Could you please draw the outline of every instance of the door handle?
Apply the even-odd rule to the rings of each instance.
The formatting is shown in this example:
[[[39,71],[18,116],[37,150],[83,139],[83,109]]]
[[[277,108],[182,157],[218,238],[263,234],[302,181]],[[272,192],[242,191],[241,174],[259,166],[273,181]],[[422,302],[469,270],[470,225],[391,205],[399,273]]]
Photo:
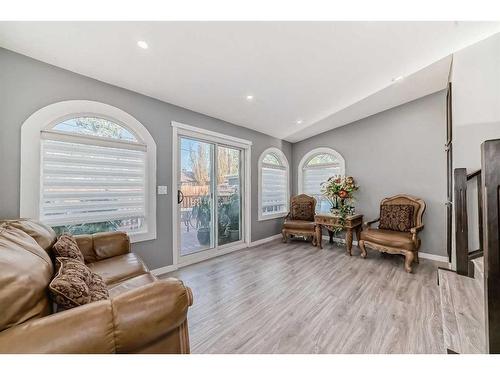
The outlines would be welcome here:
[[[182,202],[184,199],[184,193],[183,195],[182,191],[178,190],[177,196],[178,204],[182,203]]]

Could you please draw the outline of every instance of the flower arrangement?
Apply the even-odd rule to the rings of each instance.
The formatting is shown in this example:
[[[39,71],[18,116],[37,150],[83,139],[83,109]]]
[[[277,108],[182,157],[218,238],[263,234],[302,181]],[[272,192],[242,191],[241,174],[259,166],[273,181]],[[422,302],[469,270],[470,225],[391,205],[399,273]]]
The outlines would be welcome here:
[[[329,200],[332,206],[332,213],[337,213],[344,217],[349,214],[353,213],[354,208],[351,204],[354,199],[354,192],[358,190],[359,186],[355,182],[354,178],[351,176],[344,177],[340,176],[332,176],[327,181],[322,184],[321,189],[322,194]]]

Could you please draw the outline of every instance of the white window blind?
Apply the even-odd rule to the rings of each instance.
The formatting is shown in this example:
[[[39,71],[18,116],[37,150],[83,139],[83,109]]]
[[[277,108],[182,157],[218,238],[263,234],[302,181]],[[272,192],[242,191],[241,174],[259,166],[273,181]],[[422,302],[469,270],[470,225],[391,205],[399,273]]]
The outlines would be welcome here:
[[[337,167],[308,167],[304,169],[303,177],[304,181],[303,180],[304,194],[315,195],[321,194],[321,187],[322,183],[327,181],[331,177],[340,174],[340,169]]]
[[[41,159],[40,220],[52,226],[56,226],[87,223],[95,223],[112,220],[129,219],[138,219],[142,223],[146,213],[146,145],[130,145],[116,141],[94,141],[76,136],[45,133],[42,140]]]
[[[303,172],[303,185],[304,193],[311,196],[315,197],[317,201],[316,208],[316,212],[328,212],[330,208],[330,204],[326,198],[321,192],[321,187],[322,183],[326,181],[331,177],[340,174],[340,170],[338,167],[330,166],[328,167],[324,166],[322,167],[317,166],[313,167],[306,167]]]
[[[262,205],[261,207],[263,215],[282,213],[287,211],[288,190],[287,184],[288,184],[287,172],[286,168],[281,166],[277,167],[263,164],[262,169],[262,181],[261,192]]]

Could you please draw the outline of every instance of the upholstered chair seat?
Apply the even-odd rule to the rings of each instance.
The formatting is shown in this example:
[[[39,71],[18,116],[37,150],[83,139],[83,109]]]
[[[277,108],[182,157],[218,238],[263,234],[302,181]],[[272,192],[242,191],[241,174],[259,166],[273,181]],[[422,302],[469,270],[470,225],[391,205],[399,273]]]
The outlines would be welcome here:
[[[401,232],[389,230],[374,228],[367,228],[361,232],[360,240],[369,241],[385,246],[392,246],[412,251],[416,251],[416,244],[412,241],[412,237],[411,233],[405,232]]]
[[[362,252],[362,257],[367,257],[366,247],[387,253],[396,254],[400,254],[405,256],[405,270],[412,273],[412,264],[415,260],[418,264],[418,252],[421,242],[417,234],[424,228],[422,220],[426,205],[422,199],[406,195],[397,195],[395,196],[383,199],[380,205],[380,217],[374,220],[365,223],[359,239],[358,244]],[[379,222],[379,228],[373,228],[372,224]]]
[[[290,229],[294,229],[301,230],[299,229],[308,230],[313,230],[315,227],[315,223],[313,222],[301,220],[292,220],[286,219],[283,225],[283,228]]]
[[[292,197],[290,201],[290,211],[285,219],[282,229],[283,242],[287,242],[289,236],[302,236],[309,240],[312,240],[312,244],[316,245],[315,230],[316,226],[314,220],[316,202],[316,198],[303,194]]]

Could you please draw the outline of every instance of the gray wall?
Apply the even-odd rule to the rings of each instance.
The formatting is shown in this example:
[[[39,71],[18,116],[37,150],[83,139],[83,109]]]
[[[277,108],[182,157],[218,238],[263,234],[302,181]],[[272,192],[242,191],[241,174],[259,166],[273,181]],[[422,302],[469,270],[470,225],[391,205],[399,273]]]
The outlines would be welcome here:
[[[423,198],[428,205],[424,218],[425,228],[421,235],[422,241],[421,252],[446,256],[445,235],[446,164],[444,148],[445,138],[445,91],[436,93],[339,128],[334,129],[300,142],[293,144],[293,166],[296,171],[301,159],[307,152],[317,147],[331,147],[342,154],[346,162],[346,173],[353,176],[361,187],[357,194],[356,210],[365,215],[365,219],[373,219],[379,216],[379,202],[385,197],[401,193],[413,195]],[[297,174],[295,174],[292,191],[297,192]]]
[[[20,144],[20,129],[22,124],[32,113],[45,106],[59,101],[79,99],[94,100],[115,106],[129,113],[137,119],[149,130],[157,144],[157,185],[167,185],[172,193],[171,177],[172,139],[171,121],[176,121],[246,139],[252,140],[252,222],[251,239],[254,241],[280,233],[282,219],[257,221],[257,163],[260,153],[270,146],[281,148],[289,160],[291,160],[291,144],[249,129],[241,127],[182,108],[46,64],[4,49],[0,48],[0,175],[2,179],[0,183],[0,218],[14,218],[19,216]],[[152,269],[172,264],[172,224],[171,217],[172,207],[170,195],[157,197],[157,229],[158,235],[156,240],[134,244],[133,250],[140,254]]]
[[[453,168],[466,168],[468,173],[481,169],[481,144],[488,139],[496,139],[500,138],[500,72],[500,34],[496,34],[486,39],[455,53],[453,57],[453,69],[452,73],[453,95]],[[469,251],[479,249],[479,238],[477,192],[476,179],[468,181],[467,193],[468,231]],[[453,237],[453,252],[456,246]]]

